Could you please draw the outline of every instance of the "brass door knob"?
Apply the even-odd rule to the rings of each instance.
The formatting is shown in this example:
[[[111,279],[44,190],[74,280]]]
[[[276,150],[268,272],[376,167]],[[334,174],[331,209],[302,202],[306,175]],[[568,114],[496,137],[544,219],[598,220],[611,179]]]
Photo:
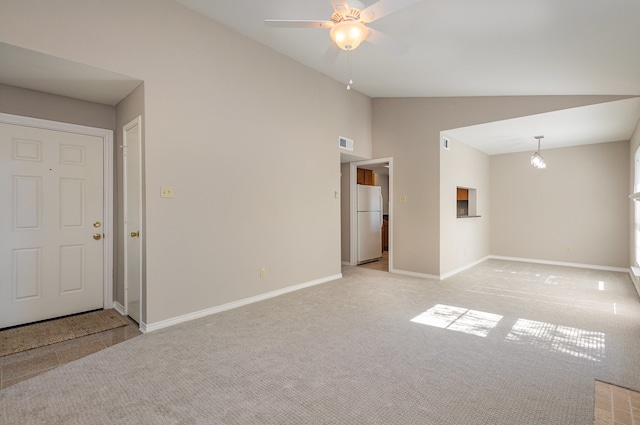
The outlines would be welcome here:
[[[102,235],[98,233],[94,233],[93,236],[94,239],[96,240],[100,240],[102,236]]]
[[[139,237],[139,231],[134,231],[136,232],[132,232],[130,233],[131,237]]]

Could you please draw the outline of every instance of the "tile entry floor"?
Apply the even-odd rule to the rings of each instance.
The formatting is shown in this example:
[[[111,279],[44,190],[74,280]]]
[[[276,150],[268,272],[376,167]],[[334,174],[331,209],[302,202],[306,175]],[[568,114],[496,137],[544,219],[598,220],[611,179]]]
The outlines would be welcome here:
[[[594,425],[633,425],[640,424],[640,393],[600,381],[596,381],[595,386],[595,400]]]
[[[132,320],[127,318],[131,322],[128,325],[74,339],[5,356],[0,358],[0,388],[4,389],[14,384],[38,375],[62,365],[81,358],[111,346],[132,338],[141,334],[136,323]]]

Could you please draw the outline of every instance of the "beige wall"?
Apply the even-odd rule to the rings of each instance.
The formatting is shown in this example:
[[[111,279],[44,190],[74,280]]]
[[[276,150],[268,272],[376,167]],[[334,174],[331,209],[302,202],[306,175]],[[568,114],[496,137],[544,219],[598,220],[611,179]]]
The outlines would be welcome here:
[[[440,275],[445,275],[484,258],[491,254],[490,249],[490,214],[491,204],[489,200],[491,191],[490,178],[490,163],[489,156],[455,139],[450,138],[450,150],[442,150],[440,160],[440,230],[441,239],[440,254]],[[476,189],[476,201],[477,213],[481,217],[469,218],[457,218],[456,203],[457,187],[471,188]]]
[[[57,95],[0,84],[0,112],[10,114],[92,127],[115,131],[115,108],[112,106],[79,100]]]
[[[169,0],[113,0],[108,2],[5,0],[0,18],[0,41],[144,80],[147,260],[147,323],[150,324],[302,283],[340,274],[340,200],[333,195],[340,188],[338,135],[345,135],[364,145],[371,143],[370,99],[338,83]],[[174,199],[160,199],[159,186],[174,186]],[[259,278],[259,268],[266,268],[266,278]],[[35,27],[42,36],[33,36]]]
[[[394,237],[393,246],[394,269],[429,275],[440,276],[440,204],[436,200],[440,199],[440,132],[449,129],[586,105],[622,99],[625,96],[530,96],[526,97],[422,98],[381,98],[373,100],[373,158],[394,157]],[[400,196],[406,196],[407,203],[399,203]]]
[[[491,253],[494,255],[615,267],[628,267],[629,227],[629,141],[566,148],[542,150],[548,169],[538,170],[530,165],[530,152],[491,156]]]

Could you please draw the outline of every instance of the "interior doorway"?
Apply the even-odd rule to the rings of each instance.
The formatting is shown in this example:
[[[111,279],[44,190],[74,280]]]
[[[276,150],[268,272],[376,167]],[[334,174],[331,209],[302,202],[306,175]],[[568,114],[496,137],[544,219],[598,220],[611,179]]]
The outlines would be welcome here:
[[[123,147],[124,229],[124,291],[125,313],[140,325],[141,322],[142,254],[142,211],[141,134],[142,118],[139,116],[123,127]]]
[[[393,157],[384,158],[354,162],[350,163],[350,250],[350,265],[363,267],[385,271],[393,271],[393,201]],[[381,250],[379,259],[374,261],[359,261],[361,245],[367,239],[359,237],[359,215],[365,214],[358,211],[359,171],[365,180],[360,179],[360,183],[364,183],[364,186],[381,186],[382,198],[382,219],[380,223],[380,242]],[[367,178],[368,172],[373,174],[372,178]]]

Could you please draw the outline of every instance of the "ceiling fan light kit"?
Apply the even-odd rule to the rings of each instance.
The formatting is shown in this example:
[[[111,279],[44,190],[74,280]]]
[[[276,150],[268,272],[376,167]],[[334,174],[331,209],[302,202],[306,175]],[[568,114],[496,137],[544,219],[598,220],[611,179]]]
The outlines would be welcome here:
[[[330,38],[343,50],[352,50],[358,47],[367,37],[369,33],[365,25],[357,21],[341,21],[333,26],[330,31]]]

